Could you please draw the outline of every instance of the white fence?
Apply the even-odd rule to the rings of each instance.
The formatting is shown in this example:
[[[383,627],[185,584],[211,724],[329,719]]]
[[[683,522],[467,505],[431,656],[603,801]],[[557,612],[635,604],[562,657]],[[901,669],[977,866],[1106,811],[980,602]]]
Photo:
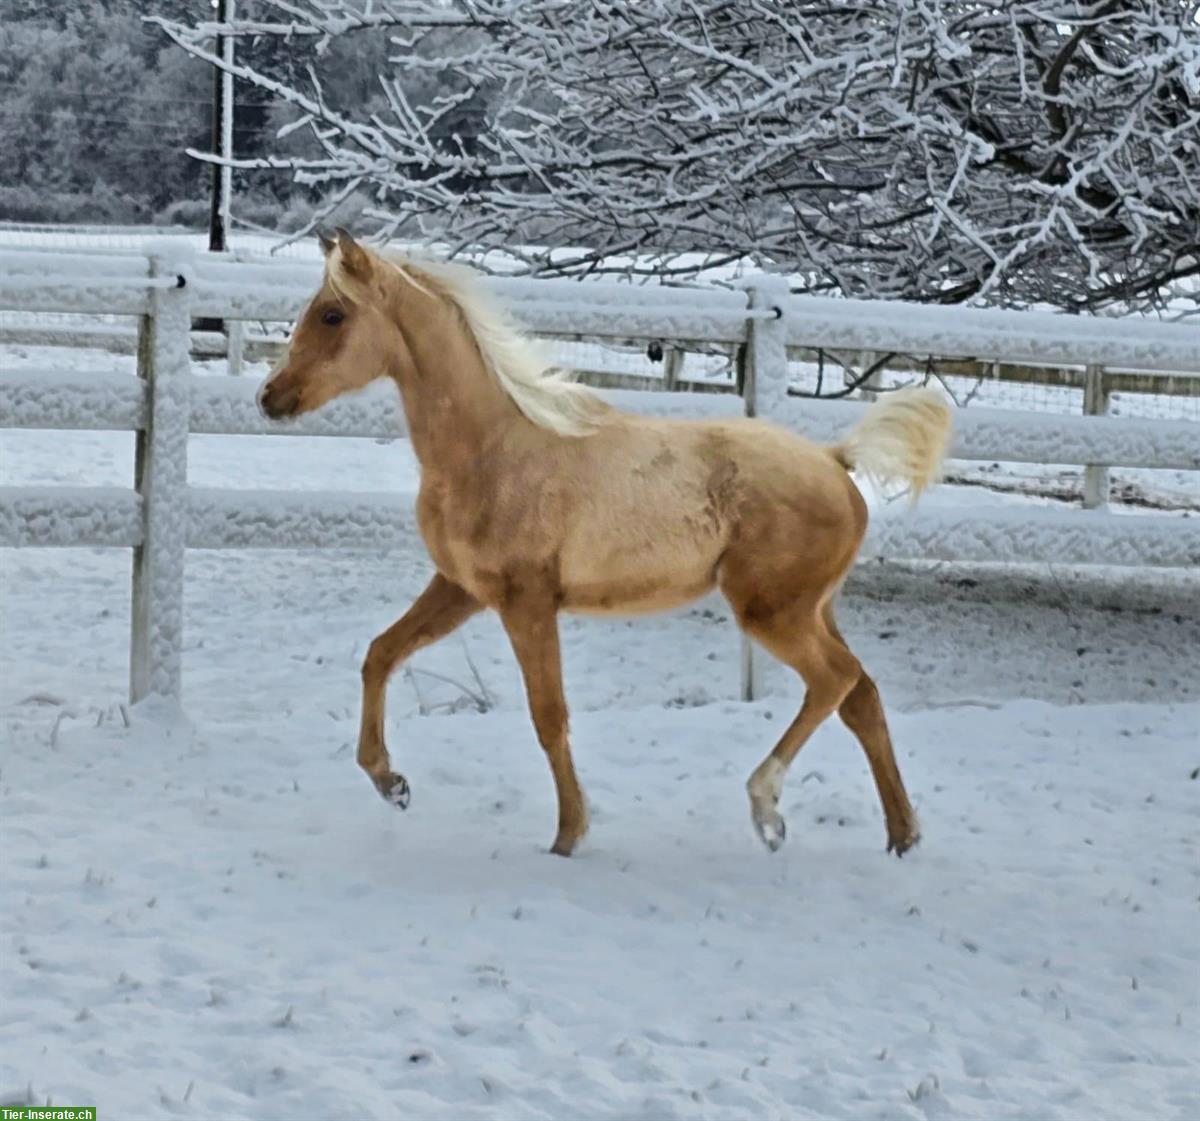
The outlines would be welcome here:
[[[181,695],[183,559],[187,548],[385,547],[415,533],[412,494],[214,491],[187,485],[188,433],[394,437],[404,435],[404,419],[393,387],[380,385],[287,425],[269,422],[258,414],[250,381],[193,376],[188,363],[191,319],[290,321],[319,281],[316,264],[235,262],[187,252],[159,256],[74,254],[6,251],[0,259],[0,309],[134,315],[140,317],[138,376],[0,371],[0,428],[127,429],[138,433],[134,486],[122,488],[0,487],[0,546],[116,546],[134,549],[130,696]],[[762,276],[742,290],[639,288],[612,283],[513,280],[491,281],[531,332],[562,338],[597,340],[642,338],[690,346],[715,343],[743,348],[744,397],[632,391],[605,394],[623,408],[666,416],[758,414],[819,439],[835,440],[865,407],[860,402],[807,400],[788,395],[787,349],[802,346],[1073,364],[1175,374],[1200,371],[1200,330],[1186,325],[791,297],[781,279]],[[1069,564],[1200,566],[1200,519],[1014,506],[1005,510],[933,509],[875,520],[868,551],[901,559],[1047,561]],[[953,456],[960,459],[1200,470],[1200,426],[1189,422],[1043,415],[972,408],[959,413]],[[742,693],[755,693],[754,671],[747,657]]]

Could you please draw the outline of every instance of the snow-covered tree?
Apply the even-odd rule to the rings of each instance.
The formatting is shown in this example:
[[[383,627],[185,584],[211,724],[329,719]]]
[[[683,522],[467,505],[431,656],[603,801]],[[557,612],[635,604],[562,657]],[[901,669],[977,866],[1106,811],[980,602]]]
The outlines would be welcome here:
[[[309,130],[311,150],[243,160],[245,166],[286,168],[302,183],[322,186],[331,201],[368,188],[381,232],[400,237],[435,236],[456,250],[503,249],[536,272],[617,270],[686,275],[702,265],[742,259],[793,274],[802,290],[945,302],[1040,303],[1076,310],[1159,305],[1200,273],[1200,4],[1180,0],[894,0],[888,3],[805,0],[258,0],[252,15],[224,30],[321,46],[355,36],[390,35],[391,58],[369,112],[327,98],[316,67],[300,82],[242,65],[235,72],[293,106],[293,125]],[[215,25],[160,19],[161,27],[187,50],[209,60]]]

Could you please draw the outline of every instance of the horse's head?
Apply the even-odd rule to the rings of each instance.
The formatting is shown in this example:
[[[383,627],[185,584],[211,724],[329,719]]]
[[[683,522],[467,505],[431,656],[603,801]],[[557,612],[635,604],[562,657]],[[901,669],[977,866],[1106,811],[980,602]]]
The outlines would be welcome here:
[[[259,390],[258,401],[262,413],[272,419],[291,417],[313,410],[344,393],[358,389],[389,372],[389,359],[405,344],[383,309],[379,260],[343,230],[338,230],[336,239],[320,235],[326,258],[323,285],[301,313],[284,354]]]

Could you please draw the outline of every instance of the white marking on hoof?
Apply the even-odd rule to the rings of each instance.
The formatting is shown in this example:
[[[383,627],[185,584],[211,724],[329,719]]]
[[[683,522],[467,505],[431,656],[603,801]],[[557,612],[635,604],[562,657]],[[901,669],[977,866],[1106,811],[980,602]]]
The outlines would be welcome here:
[[[386,776],[377,782],[377,788],[386,802],[400,810],[407,810],[411,799],[411,791],[408,783],[403,775],[393,774]]]
[[[782,846],[786,838],[786,823],[784,819],[779,813],[772,809],[765,812],[761,816],[755,811],[753,820],[756,832],[769,851],[775,852]]]
[[[752,774],[746,784],[751,803],[752,820],[757,834],[769,851],[777,851],[782,845],[786,837],[786,823],[776,808],[779,800],[786,769],[782,763],[773,756],[768,756]]]

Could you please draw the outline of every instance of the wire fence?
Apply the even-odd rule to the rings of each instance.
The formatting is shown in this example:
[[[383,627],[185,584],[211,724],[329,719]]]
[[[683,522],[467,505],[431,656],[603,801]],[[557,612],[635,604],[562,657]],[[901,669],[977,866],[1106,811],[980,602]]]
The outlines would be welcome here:
[[[1064,415],[1078,415],[1085,410],[1083,385],[1055,384],[1051,379],[1063,377],[1061,371],[1045,370],[1046,381],[1030,380],[1039,376],[1036,370],[1019,369],[1019,379],[987,363],[980,363],[977,374],[945,374],[938,363],[927,365],[917,358],[909,371],[887,371],[871,379],[871,387],[885,390],[917,380],[936,378],[960,407],[990,407]],[[568,369],[662,380],[666,375],[665,352],[653,342],[641,347],[600,346],[578,342],[557,342],[548,344],[554,363]],[[1148,388],[1168,380],[1147,376],[1142,391],[1113,391],[1108,411],[1112,415],[1200,422],[1200,376],[1191,379],[1171,378],[1172,392],[1153,392]],[[790,360],[791,390],[813,396],[835,394],[854,382],[878,356],[825,354],[822,361]],[[708,352],[686,351],[677,370],[679,388],[736,391],[736,353],[729,348],[714,348]],[[1068,373],[1082,379],[1083,368]]]
[[[77,252],[94,250],[99,252],[142,251],[147,245],[165,238],[176,240],[183,238],[202,247],[207,245],[207,235],[182,226],[111,225],[101,226],[67,225],[11,222],[0,222],[0,248],[25,249],[56,249]]]

